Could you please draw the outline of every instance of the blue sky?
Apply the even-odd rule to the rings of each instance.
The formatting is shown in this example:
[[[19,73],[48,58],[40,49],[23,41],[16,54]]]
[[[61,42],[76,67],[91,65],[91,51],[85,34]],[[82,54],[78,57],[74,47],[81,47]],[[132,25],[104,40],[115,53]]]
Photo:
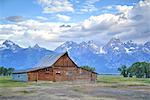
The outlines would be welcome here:
[[[60,14],[64,14],[69,16],[72,17],[73,20],[69,22],[76,21],[81,21],[93,15],[98,15],[104,13],[105,7],[115,5],[125,5],[132,6],[140,1],[141,0],[86,0],[78,0],[78,3],[77,0],[70,0],[69,2],[73,5],[74,9],[74,12],[58,12],[50,13],[52,12],[47,13],[43,13],[43,5],[38,2],[43,0],[40,0],[7,0],[1,0],[0,3],[2,8],[0,9],[2,13],[1,12],[1,17],[18,16],[22,16],[26,18],[30,18],[34,19],[38,16],[41,16],[46,17],[51,21],[57,21],[57,19],[51,18],[51,16],[54,17],[59,13]],[[97,8],[101,9],[102,10],[88,12],[84,12],[80,13],[82,14],[78,13],[82,11],[79,11],[84,8],[82,7],[87,5],[85,4],[87,1],[91,1],[92,2],[96,1],[96,2],[92,4]],[[114,10],[110,10],[109,13],[116,13],[116,11]],[[52,0],[49,0],[50,1]]]
[[[84,41],[93,40],[100,44],[104,44],[108,41],[113,37],[119,37],[124,41],[133,40],[138,43],[143,43],[148,40],[150,40],[150,23],[146,20],[150,20],[150,0],[91,0],[0,0],[0,41],[4,41],[5,39],[9,39],[19,44],[24,47],[31,45],[32,46],[37,43],[41,46],[45,47],[49,49],[53,49],[61,44],[66,41],[73,41],[80,42]],[[51,43],[51,47],[47,46]]]

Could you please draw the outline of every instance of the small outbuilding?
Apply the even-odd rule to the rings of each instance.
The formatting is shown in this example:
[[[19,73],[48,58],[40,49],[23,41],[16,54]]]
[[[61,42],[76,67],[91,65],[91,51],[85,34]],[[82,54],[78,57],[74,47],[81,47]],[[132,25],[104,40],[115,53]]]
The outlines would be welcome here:
[[[53,82],[60,81],[96,81],[97,75],[97,73],[92,71],[87,70],[77,66],[69,56],[67,52],[63,53],[57,54],[55,54],[44,57],[39,64],[36,65],[38,66],[31,69],[26,70],[14,71],[12,77],[14,80],[21,81],[55,81]]]

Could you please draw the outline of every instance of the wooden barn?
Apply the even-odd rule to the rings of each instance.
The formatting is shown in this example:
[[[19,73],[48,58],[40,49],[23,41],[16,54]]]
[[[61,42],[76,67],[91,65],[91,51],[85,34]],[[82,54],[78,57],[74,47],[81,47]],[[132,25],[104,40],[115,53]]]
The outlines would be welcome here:
[[[64,53],[58,54],[56,54],[50,55],[43,58],[39,64],[37,64],[37,67],[31,69],[19,71],[14,71],[12,77],[14,80],[23,81],[55,81],[53,82],[60,81],[95,81],[97,76],[97,73],[95,72],[89,71],[85,69],[79,67],[72,61],[67,52]]]

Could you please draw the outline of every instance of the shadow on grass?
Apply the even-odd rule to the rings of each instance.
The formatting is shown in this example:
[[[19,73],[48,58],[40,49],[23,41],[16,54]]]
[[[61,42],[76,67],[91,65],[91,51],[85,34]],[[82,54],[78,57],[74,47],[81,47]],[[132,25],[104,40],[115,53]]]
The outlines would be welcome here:
[[[17,91],[20,93],[26,94],[30,94],[34,92],[32,91],[23,90],[21,91]]]

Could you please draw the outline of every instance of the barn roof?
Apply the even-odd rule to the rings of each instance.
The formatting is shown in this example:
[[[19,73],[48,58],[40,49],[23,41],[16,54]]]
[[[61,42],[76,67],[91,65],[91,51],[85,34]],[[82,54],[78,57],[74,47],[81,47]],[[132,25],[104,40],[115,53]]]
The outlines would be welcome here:
[[[46,56],[41,59],[41,61],[35,66],[51,66],[62,56],[68,52],[64,52],[66,53],[54,53],[56,54]]]
[[[48,55],[42,58],[40,62],[34,67],[29,69],[23,70],[17,70],[12,73],[23,73],[36,70],[45,68],[50,67],[62,56],[68,52],[63,52],[65,53],[55,53],[51,55]]]

